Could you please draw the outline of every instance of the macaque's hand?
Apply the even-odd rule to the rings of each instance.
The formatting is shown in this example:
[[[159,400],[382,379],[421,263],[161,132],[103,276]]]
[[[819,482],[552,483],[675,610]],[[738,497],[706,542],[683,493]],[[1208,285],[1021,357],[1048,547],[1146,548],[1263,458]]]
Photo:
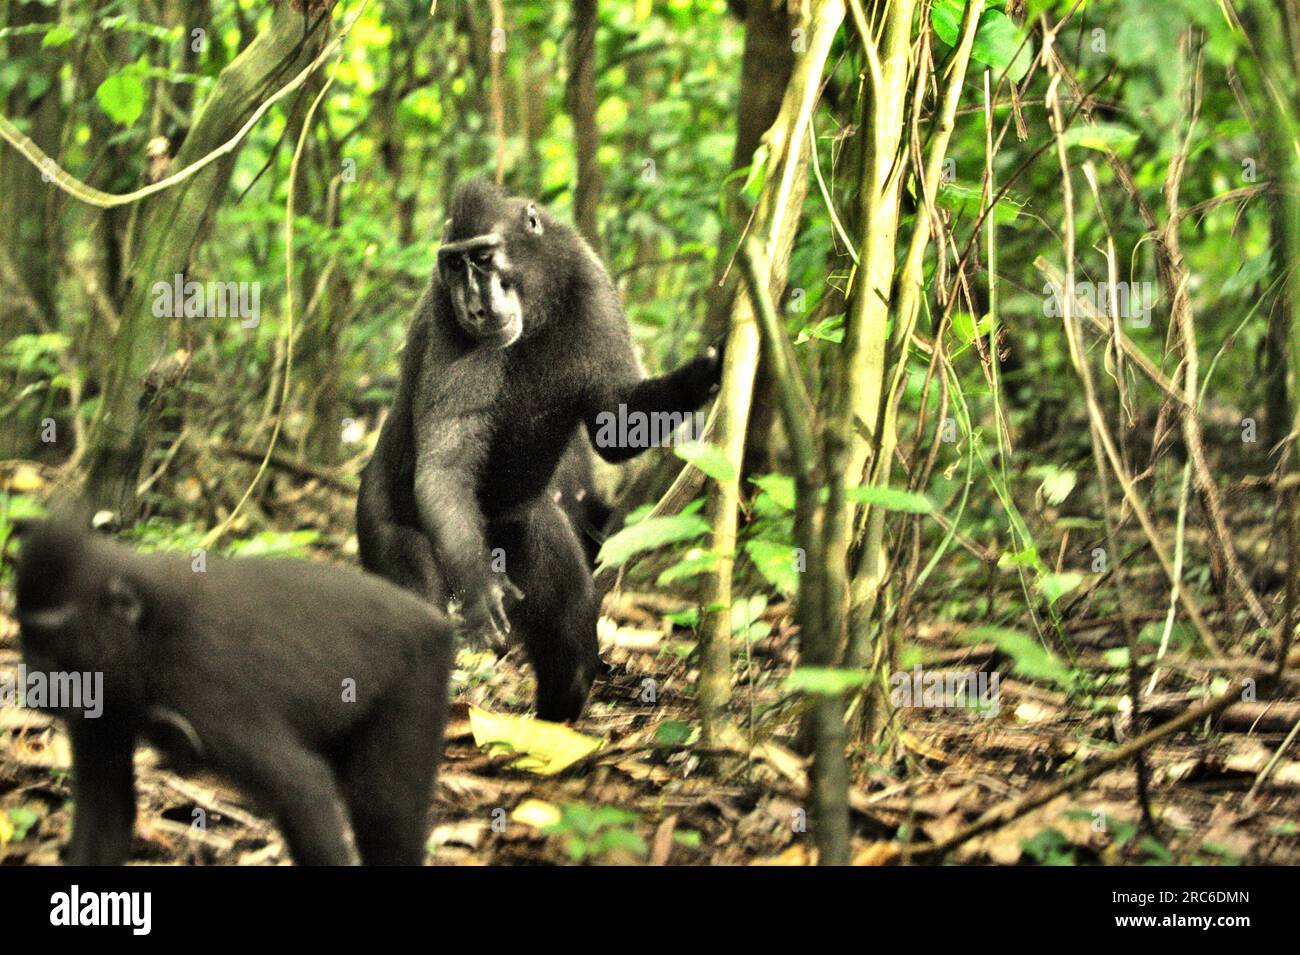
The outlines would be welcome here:
[[[723,360],[725,355],[726,337],[722,336],[707,348],[702,355],[693,360],[692,364],[695,375],[697,393],[705,397],[716,395],[720,388]]]
[[[465,601],[457,629],[467,645],[476,650],[493,650],[499,654],[503,653],[507,645],[506,637],[510,632],[508,608],[524,598],[524,594],[502,573],[493,576],[482,590]]]

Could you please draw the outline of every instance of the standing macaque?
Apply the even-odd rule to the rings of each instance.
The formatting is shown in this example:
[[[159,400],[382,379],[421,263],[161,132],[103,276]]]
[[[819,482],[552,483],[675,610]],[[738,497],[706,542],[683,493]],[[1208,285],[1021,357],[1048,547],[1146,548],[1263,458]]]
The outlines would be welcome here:
[[[420,864],[424,857],[428,813],[448,703],[451,633],[447,619],[426,602],[377,577],[341,567],[290,560],[209,558],[195,565],[184,554],[142,554],[60,523],[34,522],[20,529],[16,576],[17,616],[27,670],[102,677],[100,713],[55,700],[47,709],[64,719],[71,738],[75,819],[65,861],[78,865],[120,865],[128,859],[136,808],[132,755],[137,741],[148,739],[180,766],[195,764],[222,774],[273,814],[298,864],[347,864],[354,861],[347,837],[349,824],[363,864]]]

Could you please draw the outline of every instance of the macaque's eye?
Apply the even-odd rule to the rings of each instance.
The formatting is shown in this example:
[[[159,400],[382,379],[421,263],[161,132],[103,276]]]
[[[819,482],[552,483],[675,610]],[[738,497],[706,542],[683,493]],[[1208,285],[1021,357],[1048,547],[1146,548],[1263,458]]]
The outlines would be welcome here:
[[[464,264],[461,256],[457,255],[452,255],[447,257],[447,267],[453,272],[458,272],[462,270]]]
[[[486,266],[492,264],[495,253],[491,250],[483,250],[474,255],[474,263],[481,266]]]
[[[525,217],[528,230],[535,235],[539,235],[543,233],[543,228],[539,213],[534,205],[530,203],[526,208],[525,213]]]

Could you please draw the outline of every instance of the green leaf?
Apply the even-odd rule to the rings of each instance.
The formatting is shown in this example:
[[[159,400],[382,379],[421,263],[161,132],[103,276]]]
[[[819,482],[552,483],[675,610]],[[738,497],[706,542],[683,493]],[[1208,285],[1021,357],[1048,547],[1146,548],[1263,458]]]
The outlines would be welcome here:
[[[145,103],[145,88],[140,69],[136,64],[130,64],[105,79],[96,90],[96,97],[100,106],[108,117],[120,125],[129,126],[133,124],[143,111]]]
[[[1017,82],[1028,72],[1033,60],[1033,44],[1025,41],[1025,34],[999,9],[986,9],[982,14],[970,55],[976,62],[986,65],[999,73],[1006,71],[1010,79]],[[931,22],[935,33],[949,46],[954,47],[958,44],[962,19],[966,6],[965,0],[941,0],[932,7]]]
[[[765,540],[749,540],[744,544],[746,552],[764,578],[784,596],[791,597],[798,593],[799,581],[799,549],[782,542]]]
[[[765,141],[758,146],[753,155],[747,177],[742,187],[741,192],[752,204],[757,203],[766,179],[770,149]]]
[[[663,721],[656,727],[654,741],[656,745],[666,747],[676,747],[684,745],[691,737],[693,730],[692,725],[684,721],[668,719]]]
[[[42,41],[41,46],[45,48],[55,48],[63,46],[75,38],[76,32],[73,28],[65,24],[58,24],[48,31]]]
[[[839,696],[866,685],[868,678],[866,671],[818,667],[796,667],[787,678],[783,688],[786,693],[798,693],[817,696]]]
[[[637,833],[624,829],[611,828],[601,833],[593,844],[594,854],[601,856],[610,850],[620,849],[634,856],[641,857],[645,856],[648,850],[647,844]]]
[[[1018,566],[1032,568],[1039,564],[1039,556],[1036,550],[1031,544],[1019,551],[1007,551],[1000,554],[997,566],[1001,569],[1013,568]]]
[[[941,185],[936,198],[937,203],[941,208],[972,217],[978,216],[984,209],[984,198],[980,187],[953,180]],[[994,216],[997,224],[1010,224],[1016,221],[1025,202],[1015,199],[1009,194],[998,199],[994,208]]]
[[[698,625],[700,613],[698,608],[689,608],[685,610],[665,613],[663,618],[675,626],[686,628],[694,628]]]
[[[750,479],[776,503],[785,510],[792,511],[796,505],[796,492],[793,478],[787,475],[773,473],[760,476]]]
[[[1092,125],[1076,125],[1067,130],[1062,138],[1067,146],[1079,146],[1104,153],[1113,151],[1118,154],[1127,153],[1137,142],[1140,137],[1138,133],[1121,126],[1113,124],[1094,124]]]
[[[1065,572],[1061,573],[1048,573],[1039,578],[1036,584],[1037,588],[1049,604],[1054,604],[1061,596],[1077,587],[1083,581],[1083,575],[1076,572]]]
[[[732,482],[735,478],[735,470],[722,448],[703,442],[693,441],[674,446],[674,452],[677,457],[693,465],[708,476],[720,482]]]
[[[694,539],[703,535],[709,531],[709,524],[705,519],[695,514],[680,514],[671,516],[648,518],[638,523],[624,528],[607,539],[602,546],[597,559],[602,565],[620,567],[636,554],[657,549],[669,544]]]
[[[813,339],[835,343],[843,342],[846,315],[842,313],[837,315],[821,319],[815,325],[807,325],[801,328],[795,340],[794,344],[798,345]]]
[[[1077,475],[1075,471],[1067,469],[1058,469],[1050,466],[1043,469],[1043,479],[1039,491],[1047,503],[1053,506],[1061,504],[1068,496],[1077,484]]]
[[[889,511],[897,511],[909,513],[924,514],[933,512],[935,505],[923,494],[894,488],[869,486],[865,487],[846,488],[845,493],[848,500],[858,503],[863,503]]]
[[[993,643],[1012,660],[1014,671],[1027,678],[1043,680],[1067,687],[1072,681],[1071,672],[1066,664],[1055,654],[1041,645],[1034,637],[1018,631],[997,627],[979,627],[967,630],[961,636],[961,641],[973,644],[987,641]]]
[[[1053,827],[1039,831],[1032,839],[1022,839],[1020,845],[1023,851],[1040,863],[1053,864],[1072,864],[1073,845],[1060,831]]]
[[[1126,669],[1129,663],[1130,656],[1128,647],[1115,647],[1104,651],[1102,657],[1108,665],[1115,669]]]
[[[658,586],[666,587],[676,582],[689,579],[711,570],[717,565],[718,559],[717,554],[694,547],[685,558],[663,571],[658,577],[656,582]]]
[[[8,818],[12,828],[9,839],[0,838],[0,842],[11,841],[22,841],[39,821],[40,817],[37,812],[25,806],[14,806],[8,810]]]
[[[746,597],[742,596],[736,598],[733,602],[731,610],[732,627],[734,631],[742,631],[754,625],[760,618],[767,608],[768,600],[767,596],[762,594],[757,594]]]
[[[1263,252],[1246,260],[1237,271],[1224,282],[1220,288],[1220,294],[1226,296],[1253,289],[1257,282],[1266,277],[1270,271],[1271,261],[1270,250],[1266,249]]]

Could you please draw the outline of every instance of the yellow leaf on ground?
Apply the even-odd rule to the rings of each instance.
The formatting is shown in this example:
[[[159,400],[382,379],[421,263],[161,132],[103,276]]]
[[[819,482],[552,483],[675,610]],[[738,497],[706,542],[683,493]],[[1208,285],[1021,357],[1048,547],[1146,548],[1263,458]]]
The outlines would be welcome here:
[[[884,841],[875,841],[868,844],[854,852],[851,865],[860,866],[882,866],[890,864],[900,856],[900,848],[897,843]]]
[[[537,799],[526,799],[511,814],[511,820],[539,829],[558,824],[562,817],[561,810],[553,804]]]
[[[790,846],[777,856],[759,858],[752,861],[750,866],[809,866],[816,863],[816,853],[811,851],[803,844],[797,843]]]
[[[601,748],[603,739],[576,732],[564,725],[533,718],[494,713],[472,706],[469,710],[470,727],[476,744],[481,747],[499,746],[508,752],[517,752],[524,757],[512,764],[512,768],[525,770],[541,775],[554,775]]]

